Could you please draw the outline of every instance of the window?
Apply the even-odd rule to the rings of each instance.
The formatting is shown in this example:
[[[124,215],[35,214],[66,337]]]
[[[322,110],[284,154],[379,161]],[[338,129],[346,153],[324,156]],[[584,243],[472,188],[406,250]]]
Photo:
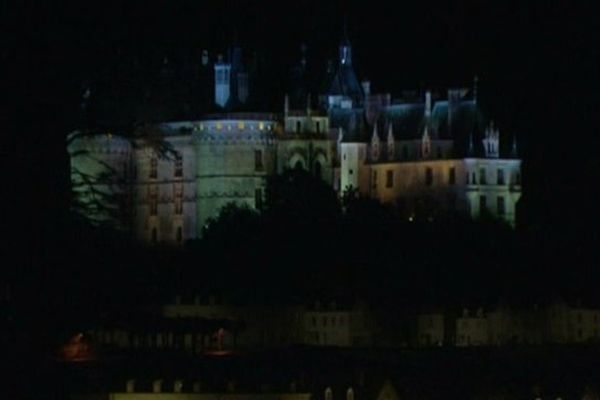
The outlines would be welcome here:
[[[481,168],[480,171],[480,180],[479,178],[480,184],[485,185],[486,183],[486,172],[485,168]]]
[[[425,182],[427,186],[431,186],[433,183],[433,173],[432,168],[428,167],[427,167],[425,172]]]
[[[479,200],[480,212],[487,210],[487,200],[486,196],[482,195]]]
[[[182,177],[183,175],[183,165],[182,158],[181,154],[177,153],[175,157],[175,171],[174,176],[177,177]]]
[[[153,156],[150,160],[150,165],[149,178],[152,179],[156,179],[157,177],[157,172],[158,160],[154,157]]]
[[[264,130],[264,124],[263,122],[259,122],[259,130]]]
[[[262,189],[260,188],[256,188],[255,191],[255,208],[259,210],[262,209],[262,199],[263,201]]]
[[[243,130],[245,129],[245,125],[244,122],[238,122],[238,128],[239,130]]]
[[[454,185],[456,180],[456,174],[455,167],[451,167],[449,170],[449,176],[448,181],[449,185]]]
[[[498,169],[497,172],[497,184],[499,185],[503,185],[505,184],[504,171],[503,169]]]
[[[222,130],[223,124],[222,126],[222,122],[221,124],[220,122],[216,124],[217,131],[218,129],[219,131]]]
[[[316,133],[320,133],[321,131],[320,127],[320,123],[318,120],[316,123]]]
[[[386,173],[386,187],[389,188],[393,187],[393,182],[394,174],[393,170],[388,170]]]
[[[472,174],[472,182],[470,183],[474,184],[477,184],[476,175],[476,174],[474,171]]]
[[[498,197],[497,198],[497,214],[501,216],[505,215],[505,204],[504,197],[500,196]]]
[[[296,122],[296,132],[300,133],[302,128],[301,123],[300,119],[299,121],[298,119]]]
[[[263,159],[262,150],[255,150],[255,170],[258,171],[262,170],[263,168]]]
[[[182,227],[180,226],[177,227],[176,235],[176,239],[177,243],[181,243],[182,241]]]

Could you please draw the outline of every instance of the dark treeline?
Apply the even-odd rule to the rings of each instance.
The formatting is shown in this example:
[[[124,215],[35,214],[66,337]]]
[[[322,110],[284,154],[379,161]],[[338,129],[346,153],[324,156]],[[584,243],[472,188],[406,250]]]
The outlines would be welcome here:
[[[106,228],[92,226],[68,212],[52,236],[48,231],[43,247],[25,256],[26,262],[13,274],[16,323],[42,327],[47,331],[77,329],[95,324],[116,313],[126,315],[145,306],[174,300],[176,294],[191,302],[196,295],[206,300],[211,295],[228,302],[278,304],[336,300],[343,301],[360,299],[385,310],[413,310],[430,305],[449,307],[492,305],[501,301],[517,305],[529,305],[560,298],[598,305],[597,283],[599,278],[594,242],[532,227],[512,228],[490,219],[470,220],[461,216],[440,216],[432,221],[418,218],[412,222],[400,217],[396,210],[375,201],[347,196],[340,204],[331,188],[301,171],[290,171],[269,181],[263,212],[259,213],[251,209],[232,205],[226,207],[206,227],[203,239],[187,242],[183,249],[142,246],[131,241],[126,234]]]

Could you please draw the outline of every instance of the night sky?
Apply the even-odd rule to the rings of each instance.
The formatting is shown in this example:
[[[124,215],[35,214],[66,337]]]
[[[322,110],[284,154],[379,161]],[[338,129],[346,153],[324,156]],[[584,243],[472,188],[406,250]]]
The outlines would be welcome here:
[[[17,225],[24,236],[40,240],[58,228],[51,216],[65,208],[68,166],[64,143],[66,133],[77,127],[76,109],[84,83],[103,71],[117,71],[123,61],[138,57],[145,62],[155,62],[165,56],[199,55],[202,48],[221,52],[236,34],[244,50],[257,52],[271,64],[274,87],[283,84],[303,42],[308,46],[309,62],[323,69],[327,58],[335,57],[345,18],[354,51],[354,59],[359,79],[371,79],[373,91],[399,94],[400,90],[471,84],[474,74],[480,77],[479,94],[484,111],[509,136],[518,135],[525,161],[523,205],[532,221],[550,226],[555,222],[574,233],[596,218],[595,182],[600,178],[596,142],[598,118],[596,97],[600,90],[598,59],[600,33],[594,12],[569,2],[498,2],[462,1],[442,3],[420,2],[217,1],[181,1],[153,2],[82,2],[65,5],[4,2],[1,9],[3,28],[1,52],[4,75],[3,137],[10,167],[5,170],[12,195],[4,198],[27,211]]]

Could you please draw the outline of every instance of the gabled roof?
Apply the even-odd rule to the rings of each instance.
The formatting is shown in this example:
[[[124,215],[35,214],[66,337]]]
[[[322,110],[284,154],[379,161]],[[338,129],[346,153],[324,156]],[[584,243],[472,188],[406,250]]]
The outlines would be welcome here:
[[[344,64],[340,64],[334,76],[329,89],[329,95],[340,95],[355,98],[362,98],[363,94],[362,88],[351,65]]]

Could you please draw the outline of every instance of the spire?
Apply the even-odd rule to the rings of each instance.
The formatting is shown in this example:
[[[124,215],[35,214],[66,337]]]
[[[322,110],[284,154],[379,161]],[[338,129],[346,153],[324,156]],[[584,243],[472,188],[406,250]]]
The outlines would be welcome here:
[[[377,128],[377,121],[375,121],[374,124],[373,132],[371,140],[371,156],[372,160],[377,161],[379,158],[379,142],[380,144]]]
[[[347,26],[347,18],[345,18],[343,29],[343,33],[342,38],[339,49],[340,53],[339,54],[339,61],[341,65],[352,65],[352,50],[348,35]]]
[[[388,156],[388,160],[393,160],[395,157],[395,142],[393,134],[393,125],[392,121],[389,121],[388,125],[387,146]]]

